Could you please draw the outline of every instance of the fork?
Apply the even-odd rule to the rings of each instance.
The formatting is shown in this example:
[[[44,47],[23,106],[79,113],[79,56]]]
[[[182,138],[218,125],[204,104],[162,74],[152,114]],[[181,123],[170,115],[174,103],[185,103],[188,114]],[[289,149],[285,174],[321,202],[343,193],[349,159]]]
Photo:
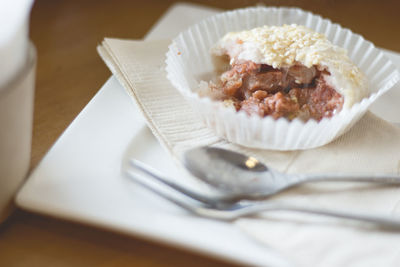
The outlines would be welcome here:
[[[362,213],[354,213],[311,207],[305,207],[289,203],[252,201],[241,201],[237,196],[233,197],[221,195],[211,196],[197,192],[181,185],[173,182],[165,178],[156,170],[142,162],[132,159],[130,162],[130,167],[126,171],[127,176],[132,180],[151,191],[171,202],[196,215],[209,218],[227,221],[231,221],[245,216],[254,215],[261,212],[284,211],[289,211],[334,217],[371,223],[384,228],[396,229],[400,229],[400,219],[382,215],[382,216],[371,215]],[[138,175],[138,171],[147,177],[163,184],[185,198],[185,200],[175,194],[170,194],[149,183],[148,179],[143,178],[143,176]]]

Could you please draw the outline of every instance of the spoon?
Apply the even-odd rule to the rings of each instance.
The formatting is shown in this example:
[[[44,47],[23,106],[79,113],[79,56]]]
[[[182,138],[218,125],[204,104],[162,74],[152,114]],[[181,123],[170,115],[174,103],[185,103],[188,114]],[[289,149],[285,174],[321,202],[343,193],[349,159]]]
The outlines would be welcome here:
[[[345,174],[341,173],[335,174],[286,174],[270,168],[255,158],[236,152],[220,148],[204,146],[192,149],[185,152],[183,160],[185,166],[191,174],[210,185],[218,189],[234,195],[247,197],[245,199],[257,199],[269,196],[276,193],[291,187],[305,183],[312,182],[342,182],[346,181],[353,182],[367,182],[387,184],[400,184],[400,176],[389,174],[368,174],[364,175],[356,174]]]

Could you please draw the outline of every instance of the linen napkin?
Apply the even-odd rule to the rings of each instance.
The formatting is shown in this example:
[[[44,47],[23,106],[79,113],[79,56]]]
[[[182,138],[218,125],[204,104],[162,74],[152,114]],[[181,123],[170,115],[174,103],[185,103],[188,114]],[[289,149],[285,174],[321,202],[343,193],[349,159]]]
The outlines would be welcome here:
[[[99,53],[107,65],[136,103],[146,119],[149,127],[160,142],[177,160],[183,151],[196,146],[207,145],[222,147],[252,155],[258,158],[269,166],[284,172],[295,173],[328,172],[377,172],[400,173],[400,128],[396,127],[369,112],[347,133],[326,146],[309,150],[288,152],[251,149],[232,144],[220,138],[204,126],[201,120],[175,88],[170,83],[166,77],[164,60],[170,40],[139,41],[112,39],[106,38],[98,48]],[[245,232],[271,249],[275,249],[291,260],[295,266],[400,266],[400,233],[387,231],[363,224],[331,218],[284,212],[262,214],[257,217],[239,219],[234,223]],[[400,187],[395,187],[348,183],[323,183],[306,185],[282,193],[270,199],[326,208],[386,215],[400,216]]]

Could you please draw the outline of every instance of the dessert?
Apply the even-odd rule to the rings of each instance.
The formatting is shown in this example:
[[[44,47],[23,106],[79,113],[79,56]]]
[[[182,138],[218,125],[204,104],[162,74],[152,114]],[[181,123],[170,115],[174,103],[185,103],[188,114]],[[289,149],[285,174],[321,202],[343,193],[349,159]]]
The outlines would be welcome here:
[[[228,141],[242,146],[260,149],[293,150],[314,148],[327,144],[348,131],[367,111],[371,104],[392,87],[399,79],[399,73],[393,63],[369,41],[345,28],[319,16],[296,8],[282,8],[256,7],[224,12],[211,17],[194,25],[174,38],[167,54],[166,65],[167,77],[195,111],[207,128],[203,134],[209,136],[207,130]],[[271,77],[281,79],[276,82],[272,79],[272,86],[262,87],[261,85],[271,81]],[[287,81],[290,68],[292,78]],[[297,26],[292,23],[298,23],[305,26]],[[284,25],[279,27],[263,25]],[[315,92],[318,83],[320,90]],[[296,70],[302,74],[296,76]],[[325,36],[314,31],[323,32]]]
[[[334,45],[322,34],[313,31],[303,26],[293,24],[281,26],[265,26],[246,31],[228,33],[221,39],[217,43],[211,50],[219,77],[216,81],[210,82],[200,90],[201,94],[224,102],[225,105],[233,107],[238,111],[242,110],[250,115],[256,114],[262,117],[271,116],[276,119],[283,117],[290,120],[297,118],[306,121],[311,118],[319,121],[324,118],[332,117],[343,109],[348,108],[368,95],[367,81],[365,75],[352,63],[347,55],[346,50]]]

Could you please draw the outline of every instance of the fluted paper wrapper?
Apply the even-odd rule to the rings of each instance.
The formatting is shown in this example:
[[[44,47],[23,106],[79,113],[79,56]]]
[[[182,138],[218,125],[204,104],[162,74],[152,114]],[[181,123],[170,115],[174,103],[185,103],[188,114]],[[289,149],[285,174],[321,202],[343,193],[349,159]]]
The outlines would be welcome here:
[[[371,42],[367,41],[361,36],[332,22],[317,15],[294,8],[276,8],[256,7],[222,13],[207,19],[191,27],[173,40],[168,52],[166,62],[167,77],[201,116],[206,125],[218,135],[234,143],[249,147],[280,150],[293,150],[314,148],[327,144],[345,132],[356,122],[361,118],[375,100],[391,88],[399,79],[400,75],[393,63],[378,49]],[[270,117],[261,118],[257,116],[249,116],[242,112],[237,112],[232,109],[224,107],[221,103],[206,97],[200,97],[196,91],[200,88],[199,83],[206,75],[214,72],[214,67],[209,49],[222,37],[228,32],[246,30],[265,25],[281,25],[294,23],[305,26],[323,34],[334,44],[347,49],[350,58],[364,73],[368,77],[370,93],[369,97],[356,104],[350,109],[344,109],[332,118],[326,118],[318,122],[311,120],[304,122],[298,119],[290,121],[283,118],[276,120]]]

